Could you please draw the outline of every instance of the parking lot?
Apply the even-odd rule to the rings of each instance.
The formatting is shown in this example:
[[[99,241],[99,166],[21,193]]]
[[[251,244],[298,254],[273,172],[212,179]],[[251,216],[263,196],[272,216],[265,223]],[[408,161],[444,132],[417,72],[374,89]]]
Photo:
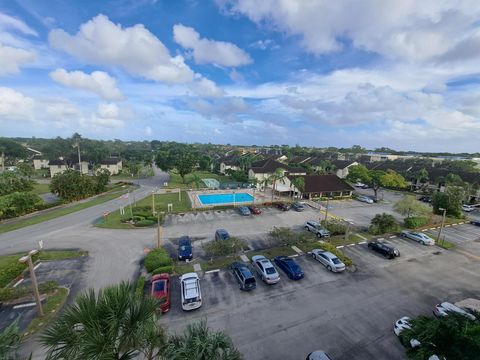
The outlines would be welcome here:
[[[472,225],[467,223],[462,225],[448,226],[443,229],[442,232],[440,241],[443,239],[455,244],[456,248],[459,250],[480,258],[480,227]],[[438,234],[438,229],[425,231],[427,234],[436,239]]]
[[[429,314],[433,305],[439,301],[457,301],[466,297],[479,297],[478,278],[480,262],[455,252],[443,250],[435,246],[424,246],[404,238],[394,238],[388,240],[400,250],[402,256],[393,260],[388,260],[362,245],[342,249],[357,265],[357,271],[337,274],[331,273],[307,255],[295,258],[306,273],[305,278],[297,282],[289,280],[281,271],[281,281],[275,285],[265,285],[257,278],[257,289],[251,292],[241,292],[232,274],[227,270],[203,275],[202,282],[203,305],[198,311],[182,312],[180,305],[180,292],[178,279],[172,280],[172,310],[161,319],[161,323],[173,331],[180,330],[188,322],[205,318],[211,328],[226,330],[246,359],[303,359],[310,350],[323,349],[328,351],[334,359],[405,359],[404,350],[392,330],[394,321],[405,315],[414,317],[421,314]]]

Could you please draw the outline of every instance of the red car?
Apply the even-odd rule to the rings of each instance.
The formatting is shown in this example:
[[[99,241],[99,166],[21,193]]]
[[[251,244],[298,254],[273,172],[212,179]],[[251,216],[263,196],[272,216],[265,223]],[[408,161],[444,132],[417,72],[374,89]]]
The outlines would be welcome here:
[[[261,210],[256,206],[252,206],[254,205],[248,207],[251,213],[256,215],[261,214]]]
[[[161,273],[152,277],[151,282],[151,295],[161,301],[160,308],[163,314],[169,311],[171,303],[170,296],[170,277],[168,273]]]
[[[277,206],[277,208],[283,211],[288,211],[290,208],[291,207],[290,204],[286,203],[278,203]]]

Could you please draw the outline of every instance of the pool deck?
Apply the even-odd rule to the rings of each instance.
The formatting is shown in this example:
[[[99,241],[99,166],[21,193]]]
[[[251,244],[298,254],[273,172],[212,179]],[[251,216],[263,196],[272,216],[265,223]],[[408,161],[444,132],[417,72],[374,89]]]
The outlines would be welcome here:
[[[234,190],[191,190],[187,192],[193,209],[198,208],[212,208],[216,206],[237,206],[250,205],[254,203],[259,204],[263,203],[265,197],[257,189],[254,194],[253,189],[238,189]],[[254,201],[238,202],[239,201],[217,204],[204,204],[199,200],[198,195],[225,194],[233,194],[236,193],[245,193],[250,195],[254,197]]]

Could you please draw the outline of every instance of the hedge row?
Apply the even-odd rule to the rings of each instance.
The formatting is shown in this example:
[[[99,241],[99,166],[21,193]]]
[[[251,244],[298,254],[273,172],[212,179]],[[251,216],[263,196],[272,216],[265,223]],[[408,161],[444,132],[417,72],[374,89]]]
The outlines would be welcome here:
[[[32,289],[30,286],[26,287],[26,286],[11,288],[0,288],[0,301],[10,301],[24,297],[32,294]],[[58,283],[55,281],[47,281],[47,282],[39,284],[39,293],[51,292],[58,287]]]
[[[168,266],[163,266],[156,269],[152,272],[152,275],[154,275],[162,273],[167,273],[171,274],[173,271],[173,265],[166,265]]]
[[[428,222],[428,218],[424,217],[410,217],[404,219],[404,226],[410,229],[414,229],[422,226],[427,224]]]
[[[162,267],[169,266],[173,266],[173,261],[165,249],[161,248],[157,248],[152,250],[146,255],[144,265],[148,272],[152,272],[157,269]]]

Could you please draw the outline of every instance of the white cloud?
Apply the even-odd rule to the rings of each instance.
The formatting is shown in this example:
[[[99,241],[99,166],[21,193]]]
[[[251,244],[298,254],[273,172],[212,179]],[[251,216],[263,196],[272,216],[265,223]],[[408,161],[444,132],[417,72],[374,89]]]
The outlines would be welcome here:
[[[38,36],[38,33],[27,25],[21,20],[16,18],[0,12],[0,31],[8,30],[12,30],[20,32],[26,35],[34,36]]]
[[[197,64],[205,64],[212,63],[220,66],[235,67],[252,63],[252,60],[248,54],[234,44],[227,42],[211,40],[204,38],[200,38],[200,35],[194,28],[185,26],[181,24],[177,24],[173,26],[174,40],[184,48],[193,51],[193,56]]]
[[[117,104],[113,103],[100,103],[97,108],[97,111],[89,117],[80,119],[81,126],[88,129],[92,128],[96,131],[101,132],[123,128],[125,124],[124,118],[126,117],[124,112],[122,112]]]
[[[20,67],[25,64],[33,62],[36,58],[35,53],[22,49],[8,46],[4,46],[0,44],[0,75],[6,75],[15,74],[20,71]]]
[[[220,97],[224,96],[225,92],[215,84],[215,82],[203,77],[201,77],[194,82],[190,85],[190,89],[197,95],[201,97]]]
[[[21,93],[13,89],[5,87],[0,87],[0,121],[8,122],[11,121],[29,121],[33,119],[34,109],[35,103],[34,99],[25,96]]]
[[[380,54],[387,58],[397,58],[412,61],[424,61],[441,59],[451,53],[459,46],[478,57],[480,52],[462,44],[478,43],[478,21],[480,10],[477,1],[448,1],[427,0],[419,2],[412,0],[399,1],[395,0],[387,0],[383,1],[371,0],[353,2],[346,0],[330,1],[278,0],[265,0],[261,2],[253,0],[224,0],[219,2],[225,13],[239,13],[245,15],[255,22],[290,35],[300,35],[302,45],[312,53],[321,54],[338,51],[344,46],[340,39],[348,39],[354,47]]]
[[[50,73],[50,77],[55,81],[65,86],[91,92],[96,94],[106,100],[122,100],[123,96],[119,89],[117,88],[116,79],[110,76],[108,73],[100,71],[95,71],[90,74],[87,74],[81,71],[73,71],[69,72],[64,69],[57,69]]]
[[[82,25],[76,35],[71,35],[61,29],[54,29],[49,34],[49,43],[53,47],[92,64],[119,66],[133,75],[138,75],[151,80],[169,83],[187,83],[193,80],[194,73],[184,62],[184,58],[179,55],[171,57],[169,51],[161,41],[141,24],[124,28],[120,25],[112,23],[105,15],[98,15]]]
[[[249,107],[242,97],[224,97],[224,98],[200,99],[192,98],[185,101],[186,106],[190,109],[200,114],[208,119],[218,119],[226,123],[242,122],[242,116],[250,111]]]
[[[153,135],[153,131],[151,127],[150,126],[147,126],[146,128],[145,126],[144,133],[147,137],[149,137]]]

